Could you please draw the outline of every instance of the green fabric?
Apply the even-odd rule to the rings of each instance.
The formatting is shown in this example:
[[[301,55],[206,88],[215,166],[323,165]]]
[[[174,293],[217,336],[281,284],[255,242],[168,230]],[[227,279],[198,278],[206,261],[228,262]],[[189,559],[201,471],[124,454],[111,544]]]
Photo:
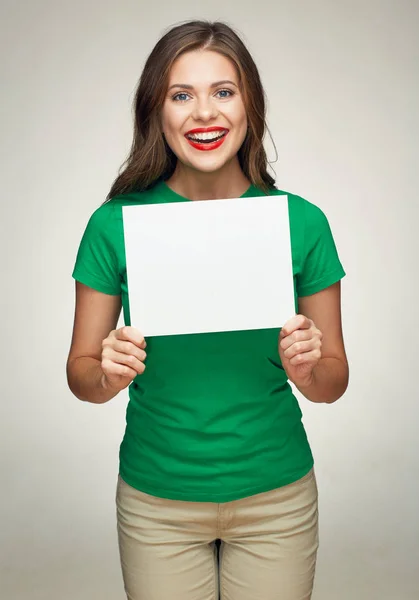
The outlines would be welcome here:
[[[147,339],[147,360],[144,374],[137,376],[129,387],[125,434],[120,449],[120,475],[129,485],[151,495],[178,500],[226,502],[270,490],[290,483],[305,475],[313,466],[313,458],[301,418],[302,414],[279,358],[278,349],[279,328],[259,330],[153,337]],[[84,284],[106,294],[121,295],[125,324],[130,325],[130,318],[122,217],[122,205],[149,204],[190,201],[171,190],[164,182],[159,182],[151,190],[118,196],[98,208],[90,218],[79,247],[73,277]],[[339,259],[327,218],[319,208],[301,197],[288,194],[294,281],[295,307],[298,313],[298,297],[314,294],[340,280],[345,274]],[[262,192],[252,185],[243,196],[262,196]],[[271,194],[282,195],[287,193],[275,189]]]

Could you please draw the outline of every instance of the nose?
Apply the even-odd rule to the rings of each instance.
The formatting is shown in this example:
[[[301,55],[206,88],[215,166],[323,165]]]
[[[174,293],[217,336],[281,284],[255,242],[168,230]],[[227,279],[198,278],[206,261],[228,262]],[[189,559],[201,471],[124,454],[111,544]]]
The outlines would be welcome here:
[[[207,122],[212,120],[218,116],[218,110],[216,104],[212,98],[204,97],[206,98],[201,97],[196,99],[196,100],[192,117],[197,121]]]

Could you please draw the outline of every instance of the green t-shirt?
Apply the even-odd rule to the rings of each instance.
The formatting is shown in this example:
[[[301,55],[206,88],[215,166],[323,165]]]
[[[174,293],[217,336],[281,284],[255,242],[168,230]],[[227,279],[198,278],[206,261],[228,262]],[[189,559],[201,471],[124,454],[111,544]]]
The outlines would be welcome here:
[[[151,495],[175,500],[225,502],[267,491],[296,481],[312,468],[313,458],[301,419],[302,414],[279,358],[278,329],[270,329],[152,337],[147,339],[146,371],[134,379],[129,388],[125,435],[120,447],[120,476],[131,486]],[[151,204],[190,201],[171,190],[165,182],[161,181],[148,191],[117,196],[99,207],[90,218],[79,247],[73,277],[84,284],[106,294],[121,295],[125,325],[130,325],[130,318],[122,214],[122,205]],[[295,308],[298,313],[298,297],[314,294],[340,280],[345,274],[339,259],[327,218],[319,208],[301,197],[288,194],[295,300]],[[252,185],[242,197],[263,196],[263,192]],[[282,195],[287,193],[274,189],[271,194]]]

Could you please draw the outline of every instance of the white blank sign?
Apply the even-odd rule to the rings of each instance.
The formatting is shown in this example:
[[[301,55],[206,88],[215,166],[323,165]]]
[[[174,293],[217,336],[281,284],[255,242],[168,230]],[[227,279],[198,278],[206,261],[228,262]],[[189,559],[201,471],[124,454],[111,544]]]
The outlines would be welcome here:
[[[123,206],[123,217],[131,323],[146,336],[152,336],[271,328],[280,327],[295,314],[289,220],[287,195],[222,200],[190,201],[164,204]]]

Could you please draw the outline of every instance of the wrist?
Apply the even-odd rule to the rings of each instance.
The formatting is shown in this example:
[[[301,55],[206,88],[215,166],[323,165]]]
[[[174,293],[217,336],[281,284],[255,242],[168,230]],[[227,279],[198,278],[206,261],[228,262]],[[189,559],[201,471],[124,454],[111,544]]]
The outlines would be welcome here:
[[[312,371],[311,376],[307,383],[295,384],[299,391],[309,400],[316,403],[332,403],[341,397],[346,390],[348,383],[348,365],[339,359],[334,357],[322,357]]]
[[[303,379],[299,381],[293,381],[294,385],[304,394],[304,390],[308,390],[312,388],[315,384],[315,373],[314,375],[315,368],[313,368],[313,369],[309,375]]]
[[[109,381],[105,373],[101,370],[100,382],[100,386],[103,391],[107,392],[107,395],[112,394],[111,398],[113,397],[121,391],[120,388],[115,388]]]

